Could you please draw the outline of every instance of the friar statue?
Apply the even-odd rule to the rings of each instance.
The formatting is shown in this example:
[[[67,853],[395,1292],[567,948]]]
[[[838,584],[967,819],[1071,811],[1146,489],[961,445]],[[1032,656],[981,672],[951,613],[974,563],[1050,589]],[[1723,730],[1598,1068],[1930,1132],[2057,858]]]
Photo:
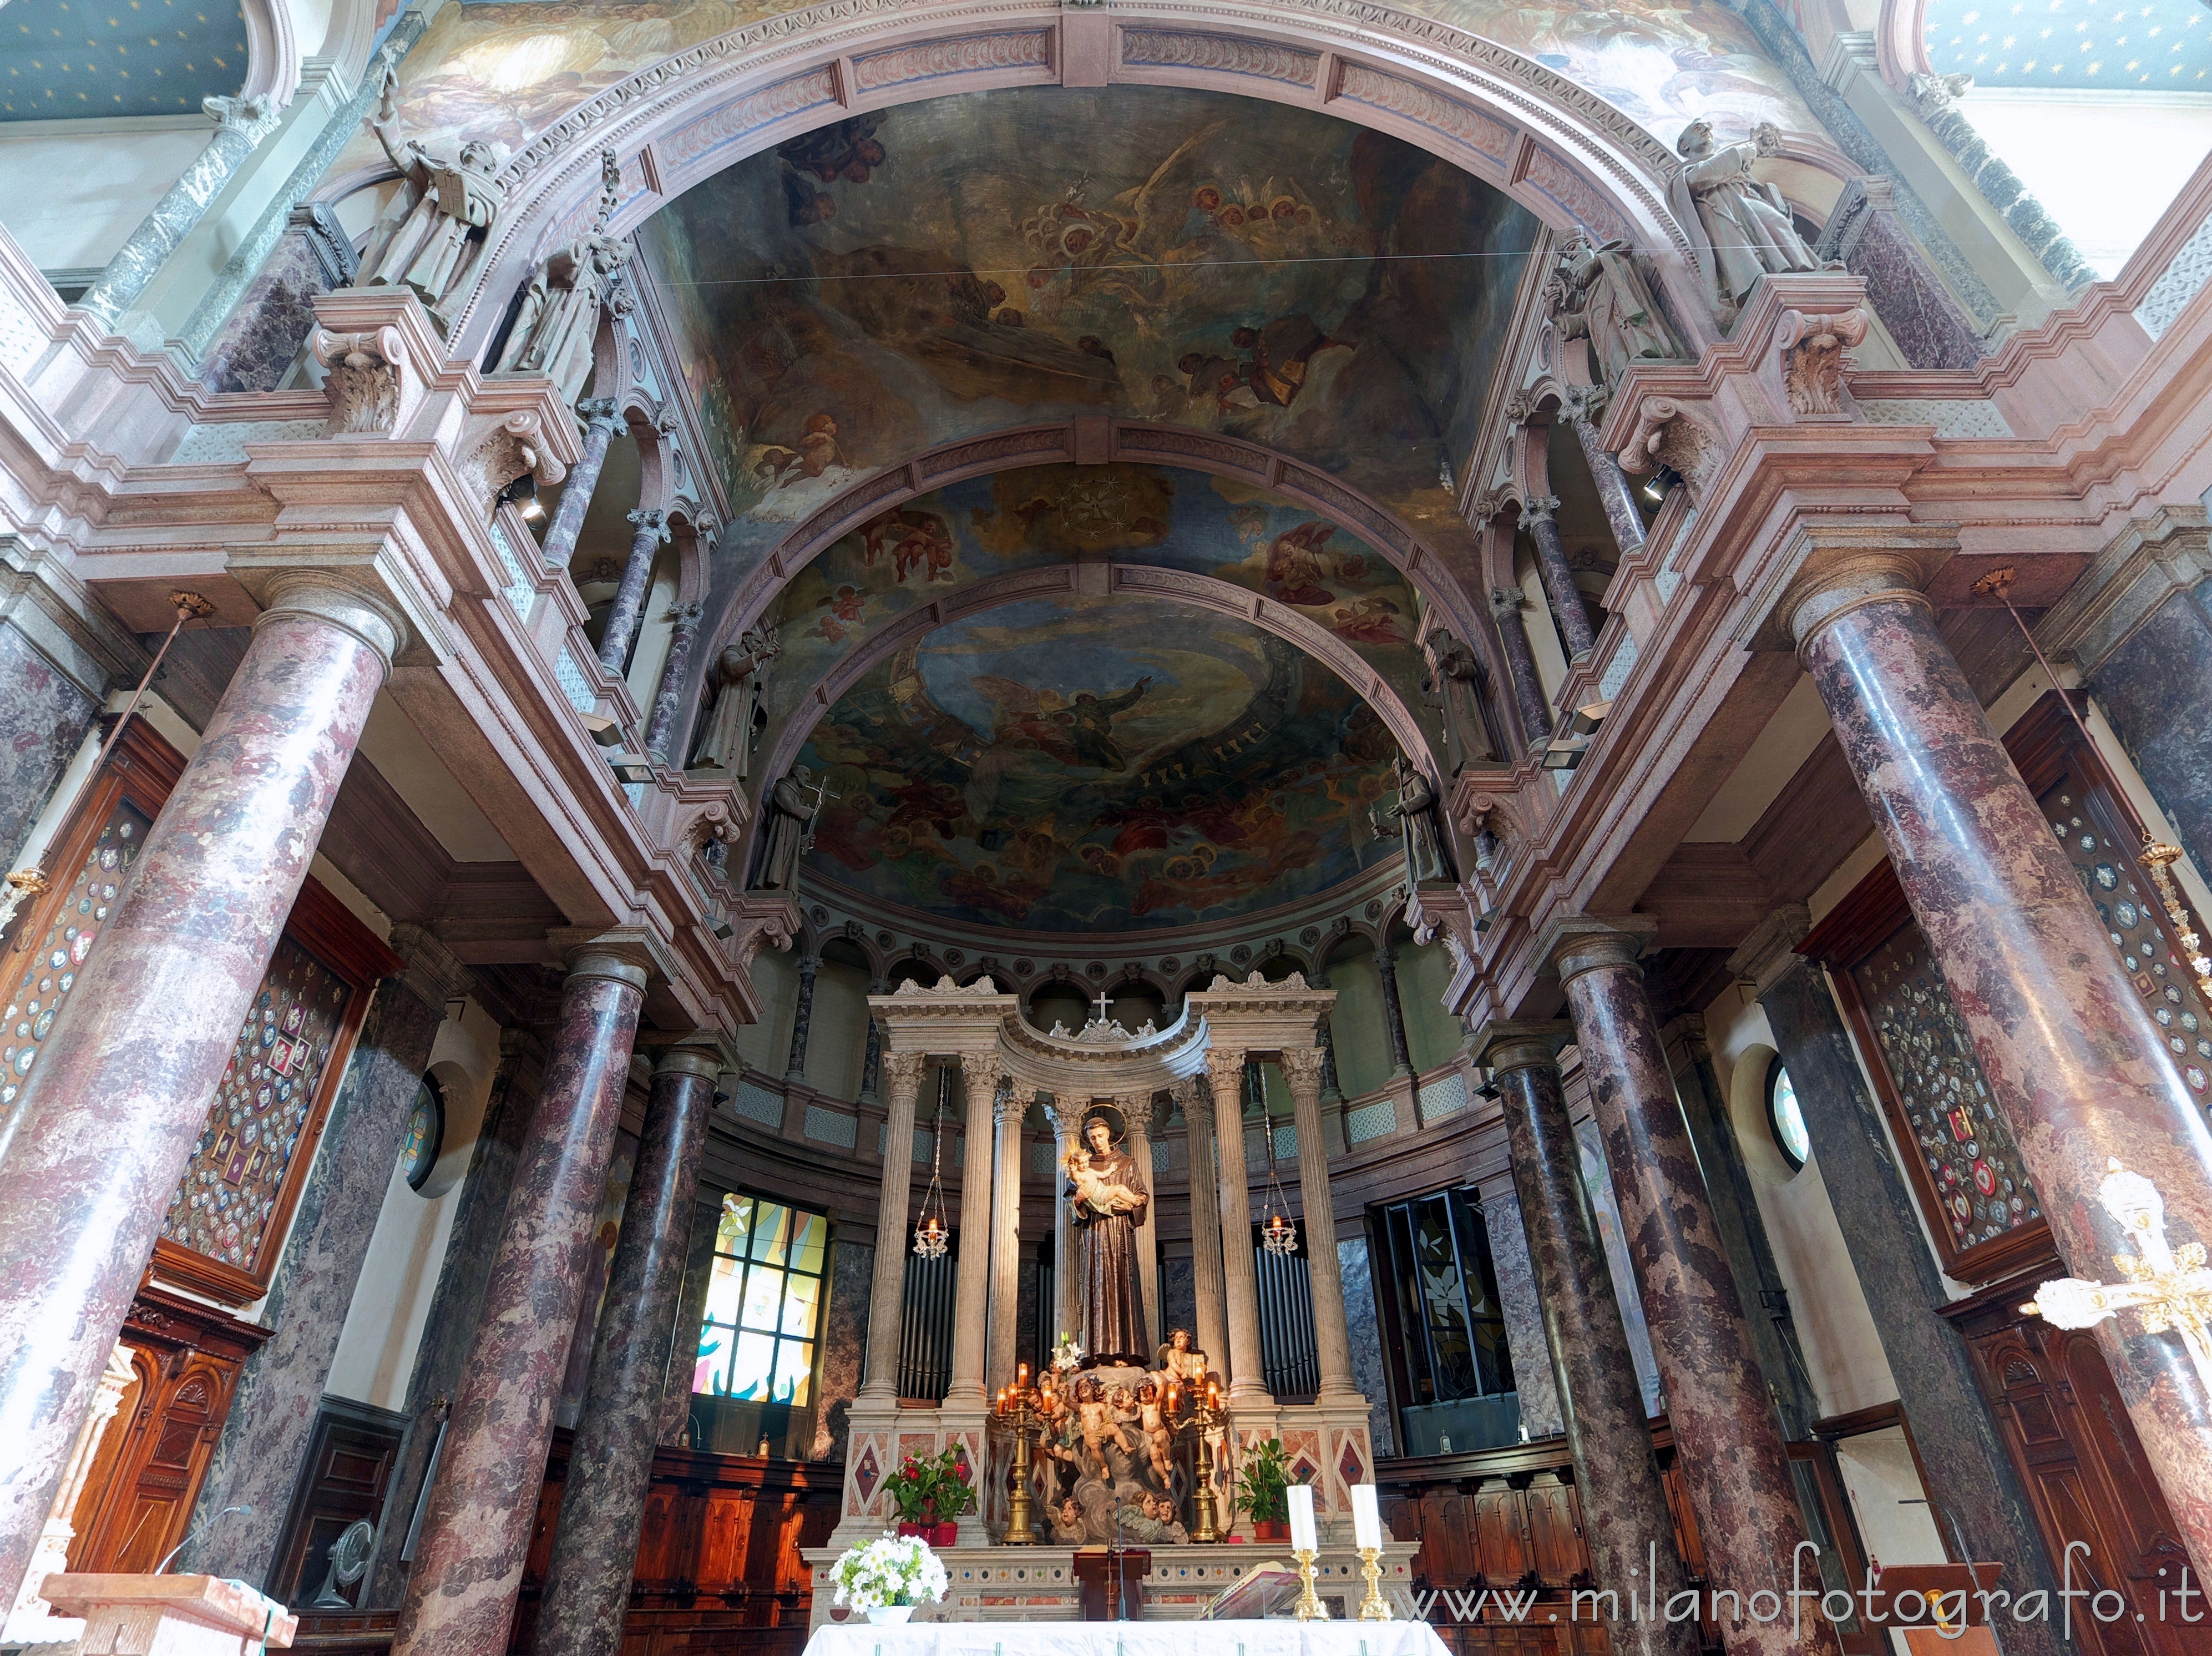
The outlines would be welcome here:
[[[1431,679],[1443,717],[1447,745],[1455,775],[1470,761],[1486,761],[1495,758],[1482,700],[1482,666],[1471,648],[1446,629],[1437,626],[1423,637],[1422,646],[1431,667]]]
[[[713,697],[706,721],[688,764],[692,768],[719,768],[740,779],[747,778],[753,745],[768,721],[765,705],[769,664],[781,654],[781,640],[771,624],[745,630],[738,642],[721,650],[708,674]]]
[[[1113,1120],[1103,1111],[1085,1119],[1078,1142],[1065,1156],[1065,1193],[1079,1240],[1078,1263],[1082,1323],[1079,1338],[1085,1351],[1100,1361],[1143,1366],[1152,1355],[1145,1334],[1138,1263],[1139,1231],[1149,1202],[1149,1192],[1134,1160],[1115,1140]]]
[[[572,405],[582,392],[592,369],[598,326],[603,309],[625,314],[631,306],[628,295],[619,290],[623,274],[635,251],[629,244],[605,234],[619,198],[620,169],[614,150],[602,152],[603,186],[600,211],[591,232],[558,248],[533,271],[495,372],[502,374],[541,374],[551,380],[561,402]]]
[[[404,285],[412,289],[442,322],[441,303],[463,286],[476,250],[504,206],[503,191],[493,178],[501,159],[492,145],[476,140],[462,144],[457,160],[442,160],[403,136],[398,125],[397,70],[387,61],[379,107],[368,124],[401,178],[400,188],[377,218],[351,286]]]
[[[1670,205],[1691,235],[1699,266],[1711,289],[1717,312],[1731,314],[1762,274],[1816,271],[1820,263],[1796,228],[1786,204],[1776,186],[1753,180],[1750,170],[1759,159],[1780,153],[1779,131],[1769,123],[1758,125],[1747,142],[1717,146],[1710,122],[1700,118],[1684,129],[1676,146],[1686,164],[1669,182]]]
[[[1679,360],[1683,354],[1671,335],[1650,289],[1635,265],[1625,240],[1594,243],[1577,234],[1562,247],[1553,284],[1547,290],[1553,318],[1562,337],[1587,338],[1603,381],[1610,385],[1638,361]]]
[[[793,889],[799,859],[809,847],[813,819],[821,798],[810,768],[800,764],[769,789],[766,801],[769,810],[753,889],[787,891]]]
[[[1399,818],[1406,858],[1407,880],[1414,885],[1453,880],[1455,877],[1440,835],[1437,819],[1437,794],[1425,773],[1402,753],[1393,765],[1399,788],[1399,801],[1385,813]]]

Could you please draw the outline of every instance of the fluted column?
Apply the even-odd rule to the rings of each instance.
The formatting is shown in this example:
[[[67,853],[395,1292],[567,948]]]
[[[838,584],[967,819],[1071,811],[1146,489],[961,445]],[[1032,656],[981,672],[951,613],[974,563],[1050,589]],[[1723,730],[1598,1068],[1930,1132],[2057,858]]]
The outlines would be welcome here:
[[[1552,733],[1552,721],[1522,616],[1528,600],[1517,588],[1499,588],[1492,594],[1492,608],[1512,683],[1524,747],[1534,748],[1547,741]]]
[[[1152,1136],[1154,1107],[1151,1093],[1118,1096],[1116,1104],[1125,1116],[1128,1150],[1151,1196],[1142,1222],[1137,1228],[1137,1261],[1142,1303],[1140,1325],[1145,1336],[1144,1351],[1149,1357],[1160,1340],[1161,1304],[1159,1295],[1158,1232],[1159,1206],[1158,1177],[1153,1166]]]
[[[1194,1336],[1215,1373],[1228,1373],[1228,1338],[1218,1196],[1218,1163],[1215,1112],[1209,1076],[1200,1074],[1182,1083],[1179,1097],[1185,1119],[1194,1269]]]
[[[617,423],[616,405],[611,399],[584,400],[576,406],[584,421],[580,460],[568,472],[561,499],[540,549],[546,563],[556,569],[567,569],[574,555],[577,540],[600,476]]]
[[[799,1083],[804,1080],[811,1035],[811,1020],[814,994],[823,959],[817,954],[802,954],[798,962],[799,981],[785,1079],[787,1085]]]
[[[1636,959],[1644,939],[1638,931],[1584,928],[1601,922],[1569,922],[1552,951],[1570,1002],[1579,1053],[1606,1148],[1677,1446],[1677,1465],[1696,1518],[1711,1579],[1744,1592],[1790,1591],[1795,1549],[1808,1539],[1790,1463]],[[1825,1622],[1796,1629],[1744,1616],[1721,1623],[1727,1649],[1766,1656],[1808,1652],[1835,1656],[1841,1647]]]
[[[2011,1127],[2061,1255],[2076,1277],[2112,1282],[2114,1256],[2138,1256],[2138,1236],[2105,1206],[2103,1186],[2114,1163],[2155,1187],[2174,1241],[2212,1239],[2212,1135],[2147,1008],[2108,945],[2105,928],[1940,633],[1911,557],[1865,557],[1791,595],[1790,624],[1934,958],[1971,1038],[1995,1109]],[[2201,1580],[2212,1574],[2212,1391],[2177,1334],[2149,1331],[2141,1313],[2127,1311],[2097,1325],[2097,1339]]]
[[[0,1305],[0,1434],[11,1468],[0,1480],[0,1604],[12,1604],[165,1215],[207,1120],[208,1108],[314,852],[376,692],[386,680],[401,630],[381,605],[323,576],[277,575],[242,660],[141,853],[138,869],[85,963],[15,1105],[0,1168],[0,1258],[7,1262]]]
[[[1409,1077],[1413,1075],[1401,1002],[1395,974],[1395,953],[1387,946],[1376,949],[1372,958],[1379,976],[1395,1075]]]
[[[1259,1326],[1256,1275],[1250,1227],[1249,1180],[1243,1120],[1247,1054],[1216,1050],[1207,1052],[1206,1062],[1219,1131],[1218,1179],[1221,1241],[1229,1351],[1230,1396],[1232,1401],[1265,1403],[1272,1400],[1265,1381]]]
[[[1044,1109],[1054,1131],[1054,1160],[1052,1171],[1055,1219],[1054,1307],[1048,1345],[1063,1332],[1081,1333],[1080,1278],[1077,1268],[1079,1247],[1065,1168],[1066,1155],[1076,1146],[1087,1101],[1047,1095]]]
[[[990,1252],[990,1308],[985,1387],[991,1393],[1013,1382],[1018,1360],[1021,1207],[1024,1151],[1023,1127],[1028,1101],[1011,1076],[1001,1076],[993,1100],[994,1144],[993,1152],[994,1180]]]
[[[702,612],[700,602],[693,601],[674,604],[669,612],[672,622],[671,644],[650,711],[645,743],[648,758],[663,764],[670,763],[671,743],[676,734],[681,699]]]
[[[1595,1588],[1625,1603],[1629,1587],[1641,1584],[1646,1603],[1667,1604],[1686,1583],[1633,1360],[1581,1167],[1580,1151],[1567,1111],[1556,1055],[1572,1032],[1566,1023],[1492,1023],[1477,1033],[1472,1050],[1496,1077],[1507,1128],[1512,1172],[1559,1403],[1578,1488]],[[1701,1645],[1694,1623],[1669,1623],[1647,1614],[1615,1616],[1607,1627],[1617,1656],[1696,1656]]]
[[[1581,660],[1592,648],[1595,638],[1584,599],[1568,562],[1554,515],[1560,502],[1554,496],[1533,496],[1522,506],[1519,526],[1527,532],[1536,547],[1539,570],[1571,660]]]
[[[720,1066],[712,1045],[670,1047],[656,1062],[641,1142],[599,1318],[586,1386],[570,1458],[536,1633],[535,1656],[606,1656],[618,1648],[663,1409],[663,1389],[677,1325],[697,1190],[699,1161]]]
[[[467,1371],[455,1400],[393,1646],[394,1656],[443,1656],[444,1652],[503,1650],[520,1586],[570,1342],[581,1303],[595,1211],[603,1191],[647,974],[638,944],[589,940],[571,948],[554,1048],[537,1111],[521,1149]]]
[[[956,1058],[948,1062],[962,1065],[965,1102],[959,1217],[959,1247],[955,1282],[955,1318],[951,1379],[944,1402],[949,1407],[968,1403],[980,1409],[987,1400],[984,1377],[991,1246],[993,1106],[999,1074],[995,1065]]]
[[[640,509],[627,514],[635,532],[628,558],[607,618],[599,652],[601,665],[611,676],[623,677],[647,594],[657,548],[671,538],[662,514],[659,509]]]
[[[902,1327],[904,1263],[909,1242],[906,1228],[911,1196],[915,1111],[926,1058],[921,1053],[884,1053],[881,1064],[890,1095],[866,1336],[865,1375],[857,1399],[895,1404],[898,1396],[897,1363]]]
[[[1325,1054],[1316,1049],[1283,1050],[1279,1059],[1293,1101],[1304,1224],[1316,1345],[1318,1379],[1316,1403],[1354,1401],[1359,1394],[1352,1372],[1345,1296],[1342,1286],[1320,1106]]]

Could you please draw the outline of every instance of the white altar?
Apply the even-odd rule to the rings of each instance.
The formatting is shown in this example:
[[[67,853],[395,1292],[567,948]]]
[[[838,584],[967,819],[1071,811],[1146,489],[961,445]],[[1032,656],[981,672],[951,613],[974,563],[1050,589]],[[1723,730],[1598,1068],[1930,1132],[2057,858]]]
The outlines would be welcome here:
[[[805,1656],[1187,1656],[1218,1651],[1224,1656],[1446,1656],[1446,1647],[1434,1629],[1424,1621],[1299,1623],[1290,1620],[1220,1621],[1197,1629],[1188,1623],[1098,1623],[1027,1629],[947,1623],[914,1623],[901,1627],[842,1626],[817,1628],[805,1648]]]

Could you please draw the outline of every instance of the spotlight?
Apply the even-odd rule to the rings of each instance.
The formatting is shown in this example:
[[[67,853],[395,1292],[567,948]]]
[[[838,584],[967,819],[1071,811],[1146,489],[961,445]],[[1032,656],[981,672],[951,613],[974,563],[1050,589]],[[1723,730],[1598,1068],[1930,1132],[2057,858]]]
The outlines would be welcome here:
[[[625,752],[612,755],[610,760],[611,769],[617,781],[624,784],[650,782],[653,777],[653,768],[647,759]]]
[[[537,482],[533,472],[525,472],[504,487],[496,496],[495,506],[513,504],[518,506],[524,519],[534,521],[544,517],[544,507],[538,498]]]
[[[1663,463],[1655,463],[1653,469],[1640,485],[1639,492],[1645,502],[1655,508],[1663,504],[1668,494],[1680,480],[1680,475]]]

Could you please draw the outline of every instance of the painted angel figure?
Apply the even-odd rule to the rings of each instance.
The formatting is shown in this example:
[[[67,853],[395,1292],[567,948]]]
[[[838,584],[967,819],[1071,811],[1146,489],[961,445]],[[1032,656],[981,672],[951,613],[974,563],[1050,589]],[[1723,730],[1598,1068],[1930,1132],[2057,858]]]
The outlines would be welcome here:
[[[1820,264],[1793,224],[1788,205],[1775,186],[1753,180],[1750,172],[1757,160],[1779,152],[1779,131],[1768,123],[1756,127],[1749,141],[1717,146],[1710,122],[1699,118],[1683,130],[1676,147],[1687,163],[1669,182],[1669,200],[1682,224],[1692,231],[1695,251],[1719,312],[1733,312],[1762,274],[1816,271]]]
[[[433,312],[463,286],[477,248],[504,206],[504,191],[494,178],[501,158],[492,145],[477,140],[465,143],[453,161],[441,159],[404,135],[398,125],[397,70],[387,62],[379,107],[368,124],[402,180],[401,187],[379,216],[353,280],[353,286],[404,285],[411,288]]]

